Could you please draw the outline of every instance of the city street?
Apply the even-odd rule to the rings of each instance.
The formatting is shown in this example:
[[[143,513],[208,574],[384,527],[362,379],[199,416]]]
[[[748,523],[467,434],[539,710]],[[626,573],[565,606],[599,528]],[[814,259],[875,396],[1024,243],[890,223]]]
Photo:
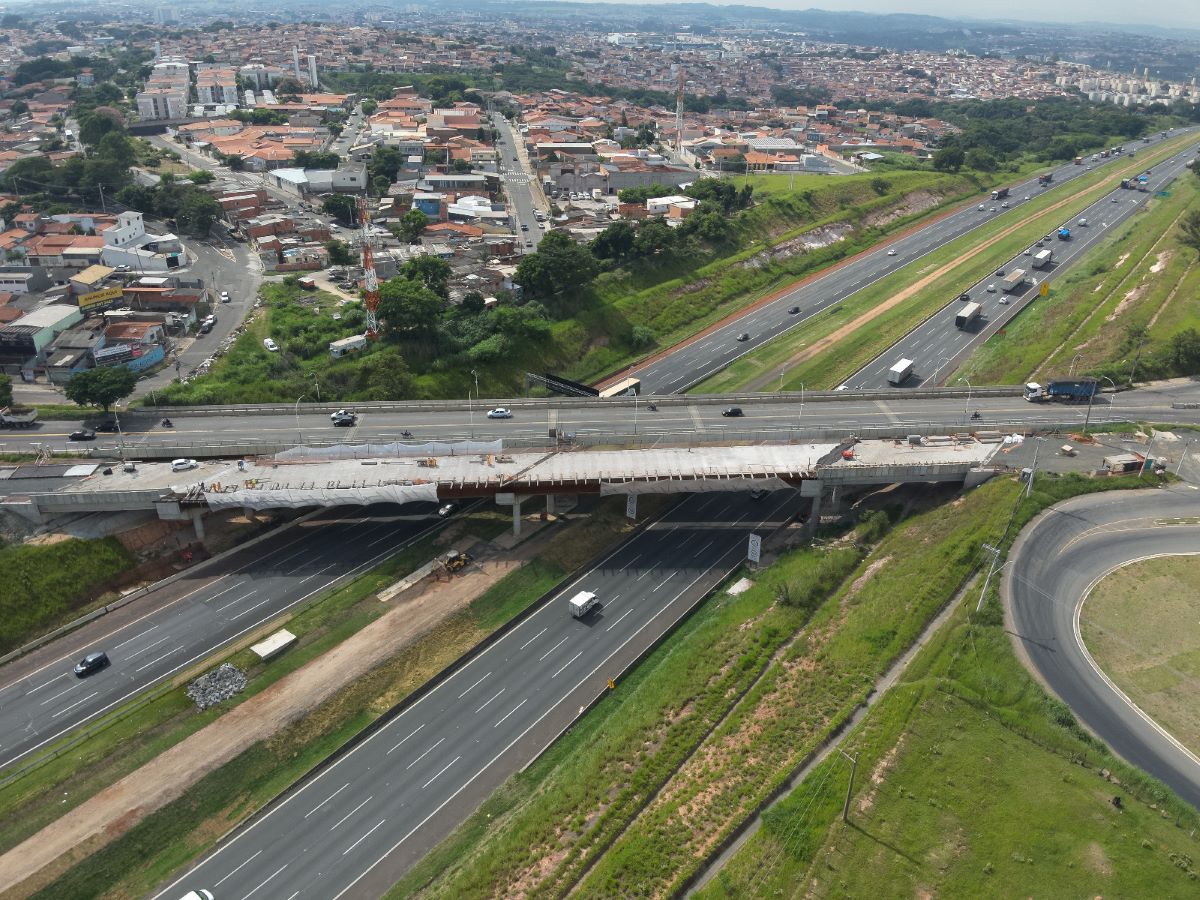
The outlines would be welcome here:
[[[537,219],[538,199],[529,166],[521,162],[527,159],[511,123],[498,113],[494,113],[493,121],[500,135],[496,145],[501,157],[499,163],[508,197],[509,212],[520,243],[526,253],[536,249],[541,240],[543,232]]]

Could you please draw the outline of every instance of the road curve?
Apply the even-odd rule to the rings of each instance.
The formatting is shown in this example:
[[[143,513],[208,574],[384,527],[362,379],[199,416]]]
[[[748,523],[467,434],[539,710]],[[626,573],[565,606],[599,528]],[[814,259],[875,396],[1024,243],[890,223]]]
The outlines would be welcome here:
[[[1200,492],[1187,486],[1137,492],[1109,492],[1077,498],[1058,505],[1042,514],[1020,535],[1009,556],[1001,591],[1006,619],[1018,655],[1094,734],[1125,760],[1159,779],[1192,805],[1200,808],[1200,760],[1144,714],[1100,672],[1083,646],[1078,631],[1079,608],[1095,583],[1116,567],[1151,556],[1200,553],[1200,524],[1171,524],[1171,520],[1200,516]]]

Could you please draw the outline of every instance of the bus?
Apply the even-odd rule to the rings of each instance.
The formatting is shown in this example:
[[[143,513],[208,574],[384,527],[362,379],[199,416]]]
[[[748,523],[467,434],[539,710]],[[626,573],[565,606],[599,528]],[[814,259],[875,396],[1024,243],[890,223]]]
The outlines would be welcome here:
[[[630,377],[622,380],[599,392],[599,398],[605,398],[640,395],[641,389],[641,384],[639,379]]]

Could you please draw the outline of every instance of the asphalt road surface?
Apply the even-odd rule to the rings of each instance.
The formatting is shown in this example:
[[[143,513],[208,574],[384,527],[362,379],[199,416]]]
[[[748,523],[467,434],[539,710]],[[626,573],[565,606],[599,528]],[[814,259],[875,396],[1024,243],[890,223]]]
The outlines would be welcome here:
[[[1188,486],[1139,493],[1117,492],[1085,496],[1056,506],[1025,531],[1014,546],[1006,568],[1003,593],[1010,626],[1019,654],[1084,724],[1122,758],[1164,782],[1188,802],[1200,809],[1200,760],[1149,719],[1107,681],[1084,648],[1078,629],[1079,609],[1094,584],[1107,573],[1125,563],[1152,556],[1200,553],[1200,524],[1169,524],[1166,520],[1176,517],[1194,521],[1200,513],[1200,493]]]
[[[634,537],[376,733],[234,836],[158,896],[170,898],[187,889],[207,888],[221,898],[378,897],[411,865],[482,801],[499,784],[535,756],[632,661],[743,560],[751,531],[764,536],[787,519],[800,500],[794,491],[781,491],[756,501],[743,494],[716,493],[689,497],[662,519]],[[568,612],[567,600],[581,589],[598,594],[602,607],[579,621]]]
[[[326,513],[224,560],[201,565],[182,580],[158,589],[171,599],[150,596],[136,605],[154,610],[103,635],[105,616],[84,631],[70,634],[37,651],[36,658],[17,660],[0,669],[0,764],[2,769],[192,664],[291,607],[395,553],[404,544],[439,524],[431,504],[409,504],[404,507],[376,506],[367,514]],[[106,650],[111,666],[81,680],[72,673],[73,664],[92,650]]]
[[[523,168],[519,161],[523,154],[518,150],[518,139],[511,124],[500,113],[494,113],[492,120],[500,135],[497,146],[500,156],[499,163],[509,202],[509,210],[519,245],[526,252],[534,251],[542,238],[542,230],[535,214],[536,210],[531,183],[533,176]]]
[[[361,411],[355,428],[333,428],[326,407],[271,415],[175,415],[171,429],[161,427],[158,416],[130,413],[120,415],[126,452],[134,457],[146,449],[171,447],[177,456],[219,455],[221,445],[259,441],[293,444],[333,441],[359,442],[409,440],[401,432],[410,431],[412,440],[482,438],[546,440],[550,428],[579,435],[652,435],[680,439],[718,439],[724,434],[752,432],[789,432],[794,436],[833,432],[857,433],[871,426],[904,426],[931,431],[1009,425],[1083,424],[1089,415],[1085,404],[1030,403],[1018,397],[967,397],[915,398],[898,391],[894,400],[861,399],[845,392],[836,399],[793,398],[785,401],[739,402],[742,417],[724,417],[725,404],[661,401],[653,412],[645,400],[613,399],[610,406],[570,408],[562,398],[515,407],[511,419],[487,419],[484,412],[488,404],[445,412]],[[1095,398],[1090,415],[1090,424],[1119,421],[1195,422],[1200,414],[1196,409],[1172,409],[1173,402],[1200,402],[1200,383],[1177,381]],[[94,442],[70,442],[69,435],[80,422],[46,420],[32,428],[0,431],[0,452],[26,452],[43,443],[57,450],[115,450],[119,442],[115,434],[100,434]],[[11,493],[17,488],[0,481],[0,493]],[[983,419],[971,420],[968,413],[978,410]]]
[[[1011,187],[1010,211],[988,200],[982,212],[973,204],[878,248],[858,254],[847,263],[672,350],[666,355],[636,368],[628,373],[641,379],[643,393],[666,394],[682,392],[773,339],[837,305],[861,289],[940,248],[944,244],[1000,217],[1019,218],[1024,196],[1033,196],[1057,187],[1089,171],[1116,163],[1127,164],[1127,159],[1120,155],[1089,166],[1066,165],[1054,170],[1054,182],[1042,188],[1034,178]],[[1126,145],[1132,150],[1152,149],[1162,141],[1156,136],[1149,145],[1131,141]],[[749,335],[746,341],[737,340],[741,334]]]
[[[918,326],[848,379],[846,383],[857,389],[871,390],[889,387],[888,370],[903,358],[914,361],[913,373],[900,387],[937,386],[943,372],[948,373],[972,351],[1006,325],[1027,306],[1039,300],[1039,284],[1050,282],[1139,210],[1156,191],[1165,190],[1176,177],[1187,171],[1186,163],[1193,157],[1189,150],[1153,167],[1146,191],[1114,189],[1067,222],[1071,233],[1070,240],[1059,240],[1053,231],[1047,234],[1049,238],[1002,265],[999,270],[968,289],[970,299],[983,305],[981,317],[965,328],[956,328],[955,317],[965,303],[951,300],[946,307]],[[1003,273],[1011,273],[1022,268],[1026,274],[1025,286],[1010,293],[1003,292]],[[1032,254],[1046,248],[1054,250],[1054,259],[1049,267],[1040,270],[1031,268]]]

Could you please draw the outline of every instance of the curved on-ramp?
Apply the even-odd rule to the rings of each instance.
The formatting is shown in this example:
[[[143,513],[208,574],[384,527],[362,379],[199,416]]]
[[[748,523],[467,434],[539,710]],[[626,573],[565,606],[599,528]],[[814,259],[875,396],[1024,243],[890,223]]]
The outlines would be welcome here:
[[[1082,643],[1078,625],[1079,610],[1094,585],[1113,569],[1147,557],[1200,553],[1200,517],[1200,492],[1187,486],[1141,492],[1113,491],[1076,498],[1047,510],[1023,531],[1011,551],[1002,586],[1006,620],[1019,656],[1055,695],[1065,702],[1084,724],[1122,758],[1165,783],[1185,800],[1200,809],[1200,760],[1142,711],[1101,672]]]

